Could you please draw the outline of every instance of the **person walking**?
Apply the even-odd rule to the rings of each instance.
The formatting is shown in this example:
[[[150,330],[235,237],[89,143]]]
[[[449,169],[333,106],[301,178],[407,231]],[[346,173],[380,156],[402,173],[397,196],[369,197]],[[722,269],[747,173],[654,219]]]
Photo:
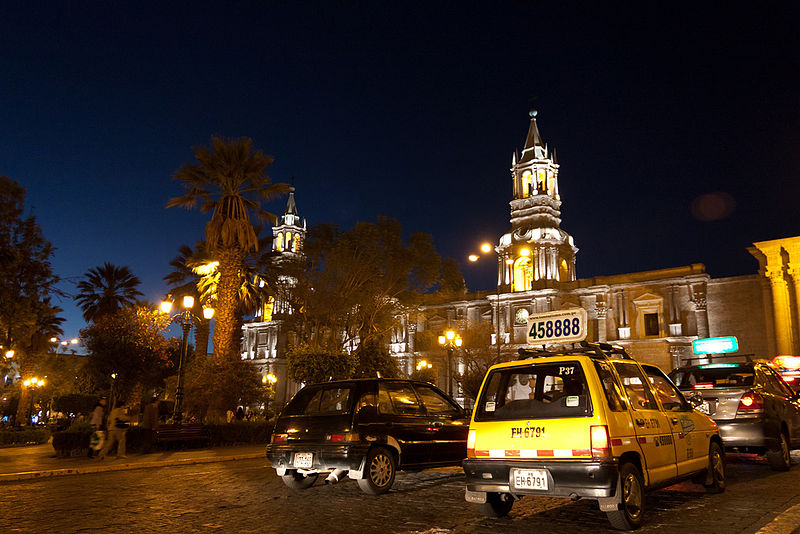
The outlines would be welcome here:
[[[103,448],[98,457],[102,461],[116,443],[117,446],[117,458],[127,458],[126,453],[126,438],[127,430],[130,424],[130,418],[128,414],[128,409],[124,402],[120,400],[120,404],[115,407],[111,412],[108,419],[109,435]]]
[[[88,451],[89,458],[91,458],[102,449],[105,439],[105,423],[104,418],[107,401],[106,397],[100,397],[97,402],[92,412],[90,422],[93,432],[90,438],[90,445]]]

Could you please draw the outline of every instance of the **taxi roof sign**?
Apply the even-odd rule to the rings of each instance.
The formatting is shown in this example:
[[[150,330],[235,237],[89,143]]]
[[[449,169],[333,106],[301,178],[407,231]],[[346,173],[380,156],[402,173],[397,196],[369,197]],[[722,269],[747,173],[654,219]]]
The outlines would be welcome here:
[[[738,339],[734,336],[728,336],[724,337],[704,338],[692,341],[693,354],[720,354],[736,352],[739,348],[738,343]]]
[[[528,332],[527,341],[529,345],[543,345],[549,343],[565,343],[583,341],[587,336],[587,311],[582,308],[570,308],[561,310],[531,314],[528,319]]]

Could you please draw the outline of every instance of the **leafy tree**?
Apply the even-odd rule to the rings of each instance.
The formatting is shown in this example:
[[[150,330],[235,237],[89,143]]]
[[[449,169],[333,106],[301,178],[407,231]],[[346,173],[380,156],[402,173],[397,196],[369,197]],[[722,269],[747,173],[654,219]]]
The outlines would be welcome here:
[[[305,384],[328,381],[332,379],[346,379],[352,377],[356,369],[358,361],[356,355],[343,352],[328,352],[306,345],[298,345],[290,348],[287,352],[287,373],[292,380]]]
[[[131,308],[123,308],[114,313],[102,315],[80,332],[89,355],[85,371],[92,384],[95,391],[106,391],[113,388],[113,392],[126,398],[136,391],[160,387],[165,377],[176,372],[180,349],[178,339],[168,340],[163,336],[169,325],[169,318],[162,313],[145,306],[136,306]]]
[[[482,322],[460,330],[463,342],[458,354],[465,366],[465,371],[457,377],[461,382],[465,397],[475,402],[486,373],[491,366],[505,361],[511,354],[498,354],[496,345],[491,344],[492,325],[487,322]]]
[[[386,378],[395,378],[399,376],[400,372],[396,361],[391,355],[387,349],[386,343],[382,343],[377,340],[373,340],[360,346],[355,354],[357,358],[357,365],[356,370],[353,376],[358,377],[374,377],[378,376]]]
[[[58,293],[55,286],[60,279],[53,272],[50,262],[52,254],[52,245],[44,239],[34,216],[24,217],[25,190],[16,182],[3,175],[0,179],[0,345],[4,354],[8,350],[14,350],[14,360],[23,379],[33,377],[41,358],[48,350],[49,338],[62,333],[60,326],[64,319],[57,315],[62,311],[51,302],[51,294]],[[30,389],[22,386],[17,413],[17,422],[24,421],[30,402]],[[8,361],[4,358],[0,358],[6,368]]]
[[[295,268],[291,275],[297,280],[289,295],[293,312],[289,318],[300,341],[320,353],[334,353],[387,339],[393,330],[401,325],[401,317],[415,310],[425,293],[453,294],[464,291],[464,281],[451,262],[444,260],[436,253],[430,234],[415,233],[404,239],[400,224],[393,219],[380,217],[376,223],[358,222],[351,230],[343,231],[331,224],[323,224],[310,228],[304,247],[307,263],[303,272]],[[271,277],[287,276],[285,271],[271,269]],[[270,285],[279,288],[276,278],[271,278]]]
[[[135,304],[137,296],[143,295],[137,288],[141,282],[130,270],[127,266],[119,267],[105,261],[103,266],[92,268],[84,275],[84,279],[78,283],[79,294],[74,298],[83,312],[83,316],[86,321],[97,321],[100,317],[111,314],[124,307],[129,307]]]
[[[272,184],[265,170],[273,162],[273,158],[252,149],[252,140],[245,138],[228,141],[212,136],[211,147],[193,147],[196,163],[183,165],[172,176],[186,188],[186,194],[169,200],[167,207],[181,206],[190,209],[198,205],[202,213],[212,212],[211,220],[206,224],[206,243],[219,262],[219,279],[217,291],[216,320],[214,339],[214,353],[216,358],[237,359],[240,335],[239,301],[238,297],[240,273],[245,256],[249,250],[258,246],[257,234],[250,219],[251,212],[263,220],[276,221],[276,216],[261,209],[262,202],[271,200],[279,194],[288,192],[287,184]]]
[[[185,392],[185,405],[188,413],[196,414],[200,419],[220,420],[229,409],[233,410],[240,405],[246,406],[257,403],[267,403],[270,388],[263,384],[261,377],[253,365],[240,359],[198,358],[193,361],[187,370]]]

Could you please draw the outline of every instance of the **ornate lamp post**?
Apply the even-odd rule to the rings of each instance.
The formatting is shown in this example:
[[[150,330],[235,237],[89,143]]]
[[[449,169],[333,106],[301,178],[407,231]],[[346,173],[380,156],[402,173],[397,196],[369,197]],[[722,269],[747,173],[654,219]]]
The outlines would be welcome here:
[[[438,341],[447,351],[447,371],[446,375],[447,379],[447,391],[448,395],[452,396],[452,356],[454,349],[461,346],[464,340],[455,331],[447,330],[444,334],[438,337]]]
[[[40,387],[44,386],[45,382],[44,380],[36,377],[24,380],[23,384],[26,388],[30,388],[31,390],[29,394],[30,396],[29,419],[31,424],[33,424],[33,407],[34,403],[33,394],[33,390]]]
[[[188,336],[192,326],[192,319],[193,315],[191,311],[194,305],[194,296],[183,296],[182,302],[184,310],[175,315],[181,317],[182,337],[181,349],[179,359],[178,376],[176,390],[176,399],[173,414],[173,422],[179,425],[182,423],[183,415],[182,410],[184,378],[184,367],[188,351]],[[161,311],[165,313],[169,313],[172,306],[172,301],[163,301],[161,304]],[[203,308],[203,318],[210,320],[213,316],[214,312],[213,308]]]

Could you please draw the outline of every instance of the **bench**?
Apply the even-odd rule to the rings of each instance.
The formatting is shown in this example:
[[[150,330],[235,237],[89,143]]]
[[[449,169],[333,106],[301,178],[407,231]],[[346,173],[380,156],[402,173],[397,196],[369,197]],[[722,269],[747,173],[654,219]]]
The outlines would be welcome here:
[[[202,424],[193,423],[195,424],[160,424],[155,429],[155,439],[156,443],[167,442],[207,442],[209,437],[205,432]]]

